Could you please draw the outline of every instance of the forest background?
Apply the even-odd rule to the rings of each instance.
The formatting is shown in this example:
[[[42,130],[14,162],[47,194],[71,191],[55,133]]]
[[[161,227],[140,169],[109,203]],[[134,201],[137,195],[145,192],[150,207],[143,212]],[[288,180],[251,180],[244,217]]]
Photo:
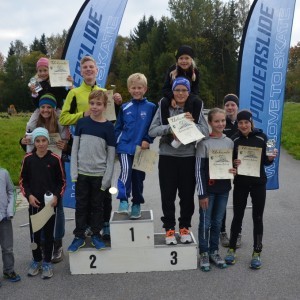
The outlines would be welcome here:
[[[157,103],[161,97],[161,89],[169,66],[175,63],[174,51],[182,44],[190,45],[195,50],[195,60],[200,73],[200,95],[207,109],[216,106],[222,107],[224,94],[236,92],[238,77],[238,58],[243,29],[249,10],[249,0],[235,0],[223,2],[218,0],[168,0],[170,17],[162,17],[159,21],[150,16],[147,20],[144,16],[132,31],[129,37],[118,36],[115,47],[107,80],[106,89],[114,87],[116,92],[121,93],[125,102],[130,99],[127,89],[126,82],[128,76],[133,73],[138,72],[144,73],[148,79],[148,99]],[[39,57],[44,56],[56,59],[61,58],[68,31],[68,30],[47,37],[43,34],[40,38],[35,38],[30,45],[26,46],[21,40],[12,41],[7,55],[0,52],[0,111],[7,112],[8,107],[13,104],[18,112],[32,111],[34,108],[31,102],[28,86],[29,79],[36,74],[35,65]],[[286,82],[286,101],[300,102],[300,61],[300,42],[295,46],[290,48],[290,52]]]

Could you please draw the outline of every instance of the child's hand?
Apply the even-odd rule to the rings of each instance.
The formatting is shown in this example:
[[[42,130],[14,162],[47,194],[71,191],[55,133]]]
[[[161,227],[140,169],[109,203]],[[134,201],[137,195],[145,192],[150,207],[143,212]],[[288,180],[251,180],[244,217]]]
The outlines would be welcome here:
[[[208,202],[209,202],[208,198],[204,198],[204,199],[199,200],[199,204],[202,209],[205,210],[208,208]]]
[[[65,141],[61,140],[57,141],[56,144],[57,148],[64,151],[65,150],[67,150],[67,143]]]
[[[239,159],[235,159],[233,165],[235,166],[233,167],[239,168],[237,167],[241,164],[241,160]]]
[[[32,83],[29,87],[30,90],[32,94],[37,95],[38,94],[35,89],[35,85],[33,84]]]
[[[91,111],[89,110],[88,110],[84,112],[84,117],[90,116],[91,115]]]
[[[186,112],[185,114],[185,118],[190,119],[188,120],[194,121],[194,119],[190,112]]]
[[[277,156],[278,152],[278,149],[274,148],[273,153],[272,155],[268,155],[268,159],[269,161],[273,161]]]
[[[52,207],[56,207],[57,205],[57,196],[54,195],[53,198],[52,202],[51,200],[51,205]]]
[[[120,105],[122,104],[122,98],[121,94],[117,93],[113,94],[113,99],[115,104],[119,106]]]
[[[174,108],[176,108],[177,104],[174,98],[173,100],[172,98],[171,102],[171,106]]]
[[[70,89],[74,88],[73,83],[73,77],[70,75],[68,75],[67,80],[68,81],[72,83],[72,86],[69,86],[69,90]]]
[[[238,171],[234,168],[230,168],[229,171],[229,173],[231,173],[235,176],[237,172]]]
[[[21,144],[24,145],[30,145],[32,143],[31,138],[27,138],[26,135],[21,139]]]
[[[144,149],[149,149],[149,143],[146,141],[142,141],[141,148],[141,149],[146,150]]]
[[[40,203],[36,197],[32,195],[30,195],[29,198],[29,202],[31,206],[38,208],[40,207]]]

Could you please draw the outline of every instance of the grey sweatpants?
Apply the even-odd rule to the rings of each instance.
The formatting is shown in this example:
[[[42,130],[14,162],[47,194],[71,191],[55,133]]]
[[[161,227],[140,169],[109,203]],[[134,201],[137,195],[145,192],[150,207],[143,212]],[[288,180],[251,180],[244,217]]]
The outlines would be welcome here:
[[[13,231],[12,224],[11,220],[10,220],[5,219],[0,222],[0,244],[2,251],[3,268],[3,272],[8,273],[10,273],[14,271],[14,264],[13,243]]]

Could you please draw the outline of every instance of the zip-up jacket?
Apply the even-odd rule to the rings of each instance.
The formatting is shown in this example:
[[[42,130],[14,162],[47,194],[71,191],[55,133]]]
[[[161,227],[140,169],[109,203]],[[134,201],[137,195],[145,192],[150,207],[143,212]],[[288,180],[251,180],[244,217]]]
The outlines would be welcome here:
[[[237,121],[236,119],[233,123],[230,118],[226,117],[226,125],[223,131],[223,132],[226,136],[230,138],[235,134],[236,134],[238,130],[238,126]]]
[[[35,151],[27,154],[24,158],[22,163],[20,179],[19,183],[22,194],[28,199],[30,195],[34,196],[40,201],[44,202],[44,194],[48,191],[52,192],[56,197],[57,195],[58,200],[62,198],[66,185],[65,175],[61,160],[59,156],[55,154],[48,150],[45,156],[41,158],[37,155]]]
[[[83,81],[79,88],[75,88],[70,90],[65,101],[59,118],[59,122],[64,126],[68,125],[72,125],[76,124],[79,119],[84,117],[84,112],[89,109],[89,105],[88,98],[90,93],[95,90],[101,90],[106,91],[106,89],[103,89],[97,86],[96,84],[92,86],[88,85]]]
[[[207,137],[202,140],[197,144],[196,157],[196,175],[197,191],[199,200],[203,199],[207,197],[209,193],[218,194],[222,194],[231,190],[231,183],[230,179],[210,179],[209,170],[209,151],[219,149],[233,149],[234,144],[232,140],[223,134],[221,137],[217,137],[213,136]]]
[[[152,143],[154,139],[148,135],[148,131],[151,123],[156,111],[156,105],[150,102],[145,98],[139,100],[131,99],[131,101],[122,105],[119,112],[115,126],[115,133],[117,144],[117,153],[127,154],[134,155],[137,145],[141,145],[142,141],[147,141],[148,143]]]
[[[245,136],[239,131],[231,137],[234,143],[233,159],[237,159],[238,155],[238,148],[240,145],[245,146],[261,148],[262,149],[261,156],[260,173],[260,177],[247,176],[243,175],[236,175],[234,179],[234,184],[248,185],[255,184],[266,184],[267,179],[264,166],[272,165],[273,161],[269,161],[268,157],[266,154],[266,148],[267,136],[263,133],[261,129],[252,129],[254,130],[248,134],[250,135]]]

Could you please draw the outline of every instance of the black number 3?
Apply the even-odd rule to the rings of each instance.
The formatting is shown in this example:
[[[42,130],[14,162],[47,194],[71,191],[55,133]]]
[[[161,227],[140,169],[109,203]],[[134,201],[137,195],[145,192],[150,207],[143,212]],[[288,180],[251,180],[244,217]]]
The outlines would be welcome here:
[[[172,251],[171,254],[171,258],[172,256],[171,262],[170,260],[171,265],[176,265],[178,261],[177,256],[177,252],[176,251]]]

